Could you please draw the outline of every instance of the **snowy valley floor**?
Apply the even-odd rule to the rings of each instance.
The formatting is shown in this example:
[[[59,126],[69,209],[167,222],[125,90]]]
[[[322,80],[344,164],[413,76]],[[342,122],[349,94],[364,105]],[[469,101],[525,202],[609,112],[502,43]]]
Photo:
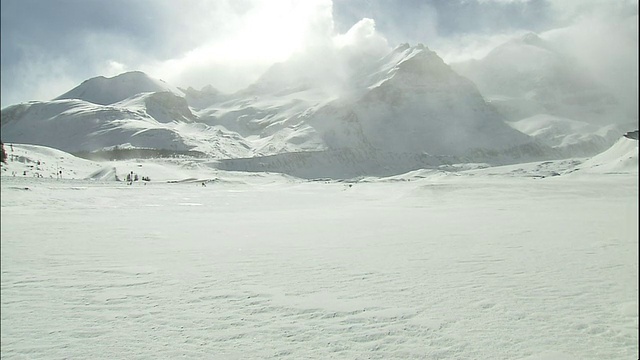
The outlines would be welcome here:
[[[1,184],[1,358],[168,359],[177,357],[228,359],[284,358],[297,359],[634,359],[638,357],[638,174],[596,174],[540,178],[493,175],[487,169],[465,174],[381,179],[355,183],[301,181],[274,175],[234,175],[233,181],[201,183],[126,183],[3,176]]]

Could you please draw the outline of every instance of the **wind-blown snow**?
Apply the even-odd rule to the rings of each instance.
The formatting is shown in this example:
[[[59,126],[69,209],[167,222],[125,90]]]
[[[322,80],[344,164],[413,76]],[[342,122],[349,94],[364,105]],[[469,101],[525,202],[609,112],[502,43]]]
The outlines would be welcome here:
[[[547,114],[602,125],[614,123],[620,124],[635,120],[628,116],[618,100],[584,68],[580,67],[577,61],[566,54],[550,42],[541,38],[534,34],[528,34],[499,45],[483,58],[451,65],[456,71],[472,80],[479,88],[484,96],[510,120],[515,121],[539,114]]]
[[[468,170],[466,165],[418,171],[387,178],[367,178],[357,182],[305,181],[279,175],[225,172],[211,168],[204,162],[157,160],[94,163],[41,147],[5,144],[8,154],[21,156],[3,166],[1,182],[1,350],[3,358],[176,358],[324,358],[625,359],[638,357],[638,183],[637,171],[595,174],[571,170],[591,162],[612,164],[631,152],[637,161],[637,141],[625,138],[608,151],[589,160],[577,159]],[[37,160],[49,167],[55,158],[65,163],[64,178],[11,175]],[[117,174],[148,171],[153,181],[128,184],[97,177],[115,167]]]

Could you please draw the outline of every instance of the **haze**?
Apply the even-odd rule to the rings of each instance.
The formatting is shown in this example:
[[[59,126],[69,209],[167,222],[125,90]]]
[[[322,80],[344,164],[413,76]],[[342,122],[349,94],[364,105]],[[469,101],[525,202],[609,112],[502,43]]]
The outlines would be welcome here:
[[[107,2],[65,0],[61,1],[9,0],[1,4],[1,107],[32,100],[50,100],[89,78],[97,76],[113,76],[126,71],[139,70],[176,86],[200,88],[208,84],[224,92],[234,92],[252,84],[272,63],[284,61],[295,54],[310,61],[303,64],[312,69],[320,59],[308,54],[324,54],[349,44],[354,48],[381,54],[402,43],[423,43],[436,52],[448,63],[481,57],[498,44],[527,32],[534,32],[559,44],[579,60],[620,98],[637,112],[638,80],[638,7],[636,1],[501,0],[407,1],[395,2],[378,0],[240,1],[135,1],[116,0]]]

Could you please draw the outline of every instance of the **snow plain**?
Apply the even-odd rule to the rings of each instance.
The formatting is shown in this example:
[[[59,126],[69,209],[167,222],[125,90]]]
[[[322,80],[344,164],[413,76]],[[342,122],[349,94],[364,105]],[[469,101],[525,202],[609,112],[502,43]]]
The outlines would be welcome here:
[[[596,158],[533,163],[462,171],[422,170],[387,178],[366,178],[355,181],[306,181],[278,174],[224,172],[195,163],[162,161],[93,163],[40,147],[15,145],[16,158],[1,175],[1,353],[3,359],[123,359],[190,358],[243,359],[283,358],[288,359],[638,359],[638,194],[637,141],[623,140],[612,149],[632,160],[621,165],[614,153]],[[112,168],[121,175],[134,170],[153,181],[128,184],[107,179]],[[63,180],[52,176],[64,166]],[[34,171],[41,171],[44,177],[33,177]]]

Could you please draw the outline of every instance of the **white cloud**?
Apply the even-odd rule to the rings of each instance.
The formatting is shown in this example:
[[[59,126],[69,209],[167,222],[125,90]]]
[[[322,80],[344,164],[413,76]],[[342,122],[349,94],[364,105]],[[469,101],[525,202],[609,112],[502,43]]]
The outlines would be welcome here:
[[[73,64],[65,58],[59,57],[52,58],[32,47],[27,46],[23,46],[23,50],[28,60],[18,64],[13,69],[12,77],[18,76],[18,81],[9,88],[3,81],[2,90],[3,104],[9,105],[30,100],[50,100],[67,91],[77,84],[73,77],[68,75],[73,71]],[[32,95],[29,99],[25,99],[20,96],[23,93],[28,93]]]
[[[561,49],[575,59],[591,73],[589,74],[606,86],[626,105],[631,116],[638,118],[638,66],[639,62],[638,51],[638,15],[619,18],[606,18],[600,13],[595,16],[581,18],[570,26],[543,33],[541,36],[557,45]]]
[[[631,16],[638,11],[638,0],[548,0],[552,12],[559,23],[567,25],[582,21],[588,18],[598,18],[611,20]]]
[[[128,70],[126,66],[124,64],[117,61],[112,60],[108,60],[105,65],[104,76],[109,77],[115,76],[122,73],[127,71]]]
[[[154,7],[133,6],[128,19],[119,19],[117,24],[133,24],[126,30],[95,28],[81,29],[71,43],[62,43],[59,53],[52,54],[34,46],[18,63],[10,66],[3,55],[2,106],[21,101],[53,98],[92,76],[113,76],[122,71],[140,70],[177,86],[193,86],[197,88],[210,84],[223,91],[230,92],[246,87],[254,81],[271,65],[294,56],[300,58],[300,66],[328,66],[366,54],[381,56],[390,49],[387,37],[402,42],[423,42],[448,62],[482,57],[495,46],[525,31],[517,29],[502,33],[465,31],[446,36],[439,35],[437,6],[427,2],[414,6],[380,3],[377,14],[383,14],[387,6],[396,6],[395,16],[359,20],[344,34],[335,33],[332,0],[186,0],[182,1],[153,0]],[[599,62],[612,70],[617,60],[626,67],[637,60],[637,36],[629,37],[631,32],[637,32],[637,0],[547,0],[554,19],[563,26],[581,25],[584,37],[574,42],[567,40],[569,48],[573,46],[591,60],[595,69]],[[588,52],[596,45],[615,57],[596,56]],[[524,3],[528,0],[467,0],[481,2]],[[410,24],[397,23],[408,10],[412,13]],[[609,77],[629,82],[624,76],[614,74]],[[621,21],[635,13],[636,21]],[[376,29],[376,20],[384,30],[384,34]],[[336,72],[347,71],[337,65]],[[633,84],[619,87],[629,89]]]
[[[261,76],[260,80],[263,86],[273,86],[286,87],[291,85],[296,86],[303,84],[311,85],[315,88],[321,88],[328,94],[335,96],[350,88],[349,81],[354,72],[385,55],[391,50],[385,38],[375,30],[375,22],[371,19],[364,19],[353,25],[344,35],[326,31],[327,27],[320,27],[326,30],[312,34],[314,41],[307,42],[304,47],[292,54],[290,58],[283,62],[284,66],[279,66]]]
[[[460,62],[472,59],[480,59],[487,55],[492,50],[499,45],[517,37],[524,35],[528,31],[520,30],[516,30],[508,33],[490,34],[468,34],[444,38],[436,38],[429,46],[447,63],[451,63]]]
[[[211,84],[223,91],[230,92],[246,87],[273,63],[284,61],[296,52],[330,41],[330,37],[333,33],[332,4],[330,0],[316,0],[298,1],[273,0],[249,2],[241,16],[228,12],[233,21],[233,25],[227,25],[223,36],[215,35],[198,46],[176,57],[143,65],[143,70],[154,76],[159,77],[178,86],[193,86],[197,88]],[[223,16],[218,13],[218,18]]]
[[[141,11],[145,6],[133,6],[127,24],[133,24],[126,29],[83,28],[79,31],[71,31],[75,37],[62,39],[61,46],[45,49],[35,41],[34,52],[40,53],[40,57],[27,56],[17,65],[3,64],[2,99],[3,106],[36,98],[46,100],[61,94],[89,77],[101,75],[112,76],[118,71],[140,70],[178,86],[202,86],[211,84],[225,91],[233,91],[247,86],[272,64],[286,59],[296,52],[316,45],[322,41],[330,42],[333,31],[332,0],[223,0],[214,2],[205,0],[169,1],[158,0],[151,11]],[[49,76],[56,61],[63,61],[70,66],[57,66],[54,72],[72,80],[70,88],[67,81],[54,84],[43,79],[37,83],[22,80],[26,78],[36,78],[35,74]],[[63,45],[74,51],[58,51]],[[11,78],[4,73],[15,75]],[[122,18],[115,22],[125,22]]]
[[[581,1],[559,0],[549,0],[552,21],[558,28],[542,32],[540,36],[556,45],[556,48],[572,58],[594,78],[609,89],[622,103],[627,110],[629,117],[638,117],[638,17],[637,2],[624,0],[616,1],[590,0]],[[526,31],[516,30],[506,33],[491,33],[487,34],[473,33],[454,37],[440,38],[433,42],[432,46],[445,61],[449,63],[482,58],[492,49],[512,38],[523,35]]]
[[[382,49],[386,49],[388,46],[387,40],[383,36],[376,32],[375,23],[373,19],[364,18],[354,25],[344,34],[339,34],[334,37],[334,41],[338,48],[357,48],[362,51],[368,53],[373,52],[377,52]]]
[[[163,61],[145,64],[142,69],[154,77],[158,77],[178,86],[200,88],[209,84],[225,92],[233,92],[247,87],[265,72],[273,63],[285,61],[293,57],[290,65],[301,71],[324,73],[316,76],[336,80],[343,77],[348,62],[355,57],[371,56],[376,57],[386,54],[390,49],[386,39],[376,31],[373,19],[363,19],[354,25],[344,34],[337,34],[334,27],[331,0],[309,0],[305,1],[279,1],[257,2],[245,12],[242,19],[236,19],[237,28],[229,33],[223,38],[216,38],[177,57]],[[327,74],[332,70],[336,74]]]

